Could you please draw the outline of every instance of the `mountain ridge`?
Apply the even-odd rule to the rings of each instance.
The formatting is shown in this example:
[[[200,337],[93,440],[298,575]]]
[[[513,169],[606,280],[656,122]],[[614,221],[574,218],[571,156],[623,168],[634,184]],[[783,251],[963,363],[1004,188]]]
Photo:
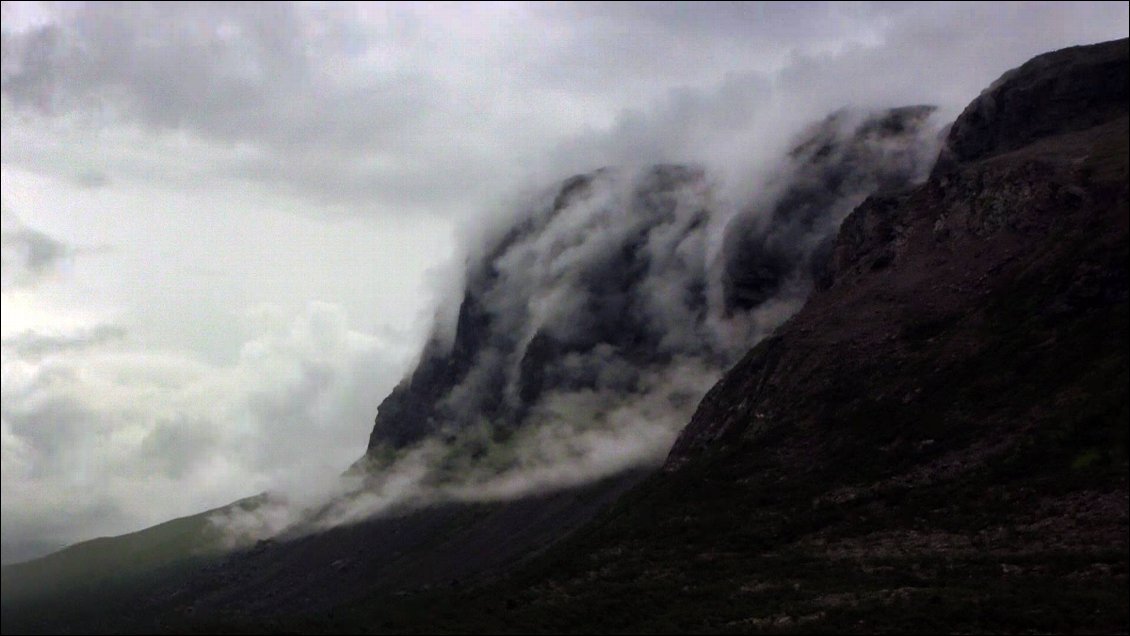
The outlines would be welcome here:
[[[454,595],[424,596],[385,616],[374,612],[380,601],[357,604],[336,625],[367,624],[383,631],[626,632],[1126,632],[1128,625],[1128,487],[1127,483],[1128,361],[1128,104],[1117,93],[1092,114],[1091,96],[1109,94],[1105,73],[1074,73],[1094,59],[1114,60],[1117,74],[1128,75],[1126,40],[1055,52],[1002,78],[981,99],[1014,89],[1014,82],[1067,87],[1078,103],[1052,103],[1049,107],[1085,115],[1014,145],[1007,141],[957,162],[949,149],[927,183],[907,191],[872,195],[844,221],[817,289],[804,308],[737,362],[707,394],[672,449],[665,467],[543,557],[499,584]],[[965,127],[963,120],[950,131],[950,142],[995,121]],[[437,617],[425,609],[442,599],[447,609]],[[1008,127],[1013,113],[997,110]]]

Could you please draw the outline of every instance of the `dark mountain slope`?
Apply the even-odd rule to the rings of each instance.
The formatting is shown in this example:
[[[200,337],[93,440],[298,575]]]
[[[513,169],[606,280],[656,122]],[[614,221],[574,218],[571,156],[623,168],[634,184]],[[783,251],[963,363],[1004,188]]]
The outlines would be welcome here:
[[[114,552],[94,552],[77,562],[66,551],[6,572],[2,621],[4,633],[145,633],[182,630],[227,631],[249,625],[255,631],[286,631],[294,616],[331,616],[336,606],[383,594],[396,599],[434,589],[454,589],[473,579],[497,575],[536,555],[610,504],[645,475],[637,470],[580,487],[503,502],[451,503],[406,510],[312,534],[261,541],[249,549],[218,555],[213,552],[186,559],[183,555],[155,562],[138,552],[136,564],[120,555],[122,548],[133,549],[138,541],[114,541]],[[204,514],[178,521],[176,540],[198,537],[186,524],[208,524]],[[79,569],[76,576],[60,579],[51,566],[58,564]],[[162,526],[146,530],[143,539],[150,543]],[[74,546],[89,553],[100,546],[93,542]]]
[[[1126,101],[1106,100],[1108,73],[1090,73],[1093,59],[1127,76],[1126,40],[1053,53],[1003,77],[981,100],[1012,93],[1018,83],[1072,87],[1050,102],[1018,103],[1041,121],[1043,107],[1073,113],[1061,130],[1046,124],[1019,138],[997,128],[1019,120],[1002,97],[994,116],[972,128],[968,110],[949,135],[952,144],[977,129],[992,131],[976,156],[951,163],[913,191],[871,197],[845,221],[831,256],[828,278],[799,314],[747,355],[710,391],[670,454],[666,469],[620,500],[614,509],[518,575],[493,587],[393,604],[374,598],[341,615],[336,626],[361,625],[384,631],[688,631],[1127,632],[1128,624],[1128,432],[1130,428],[1128,313],[1128,122]]]
[[[211,516],[235,509],[252,509],[259,503],[260,497],[252,497],[215,509],[165,522],[137,532],[113,537],[103,537],[78,543],[46,556],[26,562],[3,566],[3,599],[5,603],[49,593],[56,593],[78,587],[116,585],[133,577],[187,559],[206,559],[224,552],[224,538],[221,532],[208,521]]]

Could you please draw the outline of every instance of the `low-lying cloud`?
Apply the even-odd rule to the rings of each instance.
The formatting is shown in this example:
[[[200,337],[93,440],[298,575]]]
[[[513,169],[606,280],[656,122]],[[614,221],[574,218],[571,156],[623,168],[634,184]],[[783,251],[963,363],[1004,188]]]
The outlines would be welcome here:
[[[444,501],[506,500],[579,485],[660,462],[708,389],[736,359],[800,307],[818,270],[819,248],[832,238],[844,216],[868,194],[880,189],[904,187],[925,177],[938,148],[937,125],[928,106],[869,113],[839,112],[812,126],[764,182],[775,187],[745,206],[731,209],[711,196],[714,185],[703,168],[665,165],[639,170],[604,169],[569,179],[532,200],[512,225],[487,240],[467,272],[466,288],[453,324],[438,323],[417,367],[381,405],[367,455],[356,472],[317,497],[270,496],[261,505],[228,509],[212,518],[233,544],[279,535],[289,536]]]
[[[20,556],[19,540],[34,536],[54,547],[95,535],[119,532],[123,519],[135,528],[226,504],[234,497],[229,484],[242,483],[240,497],[267,491],[295,493],[323,488],[355,460],[367,432],[360,426],[406,362],[405,351],[350,328],[343,312],[336,306],[314,303],[299,315],[247,341],[238,360],[229,366],[217,366],[174,353],[139,352],[121,342],[116,327],[64,335],[25,334],[4,341],[2,422],[3,444],[3,510],[6,559]],[[193,484],[193,488],[170,499],[178,484]]]
[[[682,360],[644,378],[645,391],[628,395],[603,391],[566,392],[547,396],[531,416],[531,423],[503,441],[496,440],[497,432],[483,426],[446,437],[429,437],[384,459],[377,470],[356,471],[295,490],[270,492],[253,502],[227,507],[208,518],[220,533],[223,548],[240,548],[268,538],[291,538],[384,515],[399,514],[441,503],[504,501],[577,486],[634,469],[654,467],[664,455],[717,374],[717,369],[707,368],[698,360]]]

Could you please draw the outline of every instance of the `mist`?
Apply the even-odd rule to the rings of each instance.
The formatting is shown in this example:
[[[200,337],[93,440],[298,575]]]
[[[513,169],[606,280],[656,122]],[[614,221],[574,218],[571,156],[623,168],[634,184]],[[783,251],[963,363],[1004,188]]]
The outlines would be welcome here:
[[[666,164],[642,168],[605,168],[572,177],[529,198],[522,210],[506,216],[511,222],[483,233],[462,277],[464,287],[454,307],[443,307],[416,367],[380,406],[366,456],[346,476],[317,493],[275,493],[258,507],[225,511],[212,519],[234,546],[275,536],[290,536],[445,502],[498,501],[538,495],[635,470],[656,468],[706,392],[735,360],[798,310],[819,276],[840,221],[870,193],[909,186],[925,178],[938,152],[939,126],[932,107],[919,106],[876,111],[840,110],[798,132],[791,147],[765,174],[751,175],[764,189],[740,204],[717,195],[720,184],[705,167]]]

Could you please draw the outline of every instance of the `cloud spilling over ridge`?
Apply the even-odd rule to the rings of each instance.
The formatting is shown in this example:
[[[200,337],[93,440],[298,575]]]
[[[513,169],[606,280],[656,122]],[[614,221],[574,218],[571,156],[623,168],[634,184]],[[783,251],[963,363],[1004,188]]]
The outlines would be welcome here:
[[[637,468],[647,467],[666,454],[676,433],[688,421],[698,400],[715,380],[716,371],[697,360],[683,359],[659,370],[643,373],[641,391],[626,396],[607,391],[578,391],[548,395],[529,416],[535,424],[521,428],[501,441],[485,424],[447,437],[430,437],[381,459],[379,470],[349,472],[336,480],[319,482],[298,490],[270,492],[255,502],[227,507],[208,518],[219,531],[223,547],[232,548],[271,538],[292,538],[381,515],[402,513],[440,503],[501,501],[577,486]]]
[[[510,227],[487,241],[467,273],[466,288],[453,325],[438,324],[416,369],[380,406],[364,467],[369,475],[338,484],[335,492],[299,503],[281,495],[259,509],[229,510],[213,519],[231,535],[251,539],[360,520],[374,514],[442,501],[508,499],[577,485],[661,461],[700,400],[729,364],[799,308],[819,271],[818,264],[844,216],[867,195],[879,189],[904,187],[926,176],[939,144],[931,107],[911,107],[868,113],[841,111],[812,126],[767,181],[768,191],[741,208],[728,208],[713,197],[715,186],[703,168],[667,164],[639,170],[609,168],[571,178],[535,198]]]
[[[803,300],[818,260],[818,247],[834,234],[844,216],[867,195],[879,189],[905,186],[925,176],[937,151],[937,135],[926,106],[865,114],[837,113],[812,128],[767,181],[767,193],[738,208],[714,199],[714,185],[702,168],[666,164],[637,171],[606,169],[572,178],[541,196],[515,224],[490,241],[477,262],[472,263],[455,325],[439,325],[416,371],[380,408],[370,447],[386,443],[399,447],[428,434],[467,428],[486,420],[495,428],[519,425],[544,394],[558,391],[605,390],[627,394],[635,392],[641,372],[681,357],[699,358],[717,366],[730,363],[789,314],[777,308]]]

